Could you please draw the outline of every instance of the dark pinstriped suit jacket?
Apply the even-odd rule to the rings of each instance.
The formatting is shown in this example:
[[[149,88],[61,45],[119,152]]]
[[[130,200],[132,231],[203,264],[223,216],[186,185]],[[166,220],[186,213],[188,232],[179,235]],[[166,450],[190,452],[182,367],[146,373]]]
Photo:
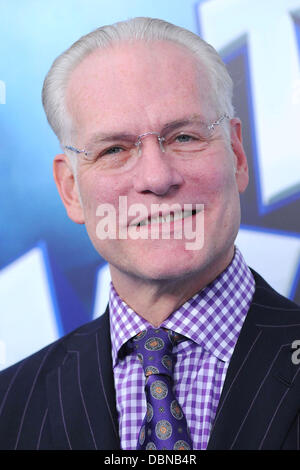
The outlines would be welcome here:
[[[39,352],[0,373],[0,449],[99,449],[110,450],[120,449],[112,367],[108,308],[104,315],[64,337]],[[300,449],[300,366],[293,364],[291,344],[295,339],[300,339],[300,307],[277,294],[261,277],[255,273],[256,289],[252,305],[246,318],[229,366],[209,443],[208,449]]]

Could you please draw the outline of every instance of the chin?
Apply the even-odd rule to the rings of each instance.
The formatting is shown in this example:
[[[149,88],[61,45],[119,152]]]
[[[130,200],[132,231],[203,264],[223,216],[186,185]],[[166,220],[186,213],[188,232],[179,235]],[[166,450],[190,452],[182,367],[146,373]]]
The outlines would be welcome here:
[[[182,279],[182,281],[190,279],[197,283],[197,278],[200,285],[205,279],[208,283],[225,269],[231,261],[234,251],[234,245],[230,243],[230,246],[224,247],[219,247],[205,246],[201,249],[196,251],[176,250],[170,251],[166,254],[159,253],[155,256],[153,252],[141,256],[136,262],[131,264],[134,268],[136,275],[146,280],[157,281],[162,280],[176,281]]]
[[[175,251],[162,254],[154,254],[150,252],[148,255],[141,256],[137,261],[130,264],[128,271],[138,277],[151,281],[161,281],[165,280],[174,281],[191,277],[193,277],[200,274],[205,267],[206,263],[200,253],[175,250]]]

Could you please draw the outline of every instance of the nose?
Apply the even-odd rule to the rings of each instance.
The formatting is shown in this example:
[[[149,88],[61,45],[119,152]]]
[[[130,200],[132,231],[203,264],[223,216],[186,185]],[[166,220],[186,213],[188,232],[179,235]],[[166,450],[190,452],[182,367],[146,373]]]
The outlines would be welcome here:
[[[136,191],[141,193],[144,192],[151,192],[157,195],[164,195],[169,193],[173,189],[180,186],[183,181],[183,177],[175,166],[170,160],[167,153],[163,151],[163,147],[159,143],[157,136],[154,135],[148,136],[141,143],[140,155],[138,163],[136,167],[133,184]]]

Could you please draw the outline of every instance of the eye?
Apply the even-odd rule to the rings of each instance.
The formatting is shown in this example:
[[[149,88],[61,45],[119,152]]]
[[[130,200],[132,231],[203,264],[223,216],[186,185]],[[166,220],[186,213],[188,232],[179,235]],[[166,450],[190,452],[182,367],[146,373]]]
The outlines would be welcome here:
[[[191,142],[197,139],[194,137],[188,134],[180,134],[176,136],[174,140],[175,142],[184,143]]]
[[[101,155],[114,155],[122,152],[127,150],[120,146],[113,146],[101,152]]]

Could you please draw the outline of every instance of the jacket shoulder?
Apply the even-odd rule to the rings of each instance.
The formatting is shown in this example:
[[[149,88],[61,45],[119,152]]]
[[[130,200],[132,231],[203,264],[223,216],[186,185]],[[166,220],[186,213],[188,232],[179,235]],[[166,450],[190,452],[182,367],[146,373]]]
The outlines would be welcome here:
[[[28,423],[32,431],[40,429],[47,415],[47,404],[46,375],[55,368],[60,366],[77,338],[85,337],[101,328],[103,320],[101,317],[80,327],[33,354],[15,364],[0,372],[0,448],[7,449],[14,449],[18,442],[18,429],[24,431],[24,422]],[[38,441],[38,436],[35,436],[35,441]]]
[[[77,336],[90,334],[97,330],[101,327],[102,318],[100,317],[79,327],[36,352],[1,371],[0,372],[0,412],[1,410],[1,404],[2,390],[7,388],[11,381],[17,380],[17,377],[20,373],[24,378],[24,375],[33,376],[39,371],[49,372],[54,367],[59,366],[68,350]]]
[[[281,317],[283,310],[285,313],[285,318],[287,314],[291,319],[300,320],[300,306],[291,300],[279,293],[266,282],[258,273],[251,269],[252,273],[254,277],[256,286],[254,296],[252,302],[252,306],[258,307],[261,310],[273,312],[272,313],[275,317],[277,312]]]

